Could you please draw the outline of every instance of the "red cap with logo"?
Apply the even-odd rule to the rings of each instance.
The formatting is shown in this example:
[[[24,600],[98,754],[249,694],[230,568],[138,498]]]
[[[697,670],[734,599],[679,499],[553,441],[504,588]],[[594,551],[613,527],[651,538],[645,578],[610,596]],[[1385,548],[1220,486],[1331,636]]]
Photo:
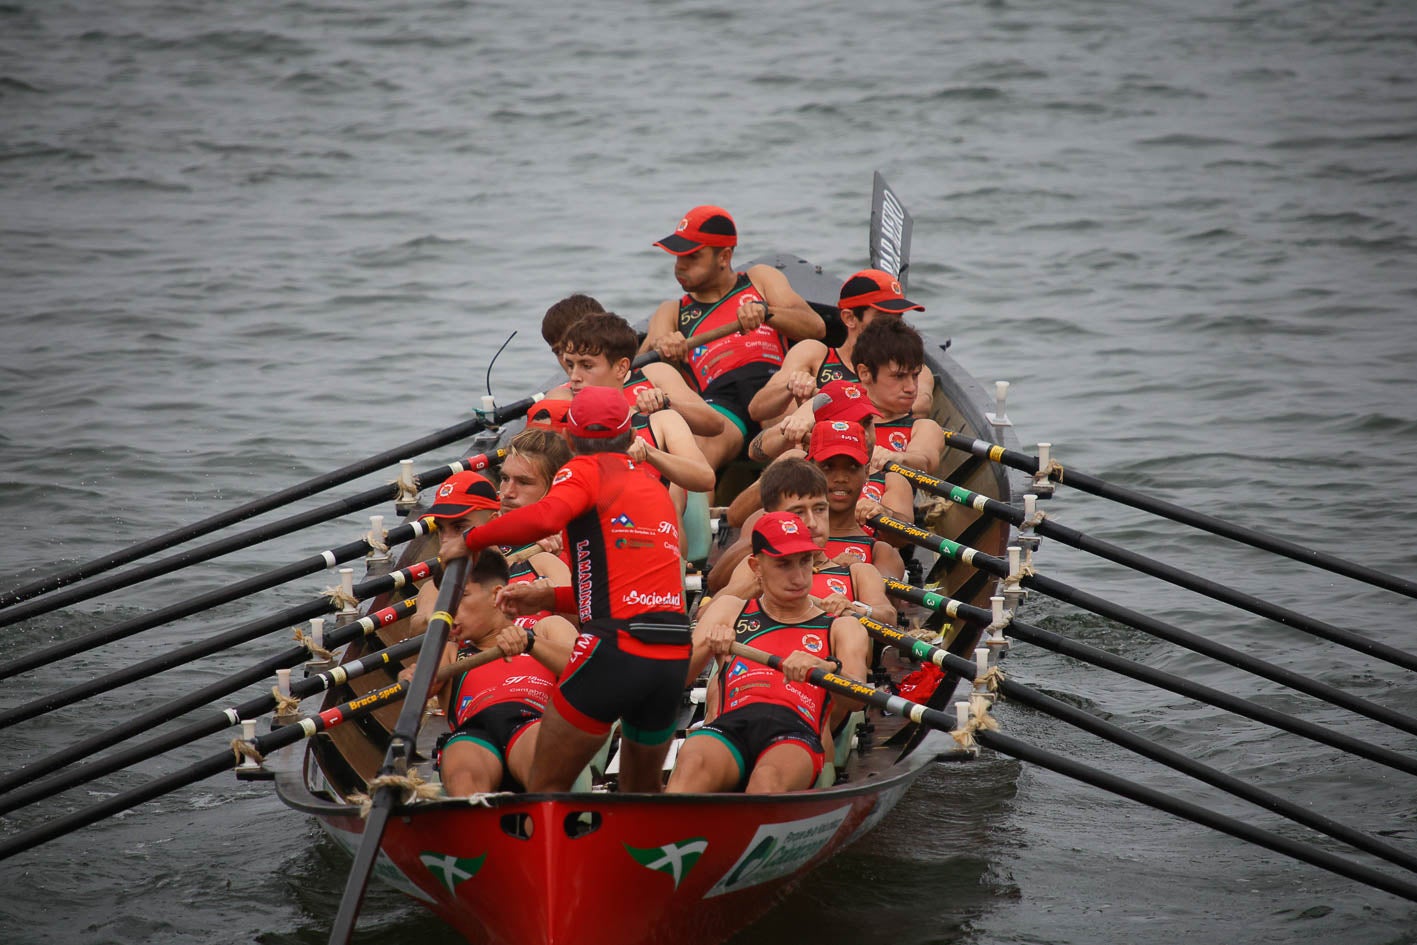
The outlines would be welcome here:
[[[560,399],[544,398],[535,402],[529,409],[527,413],[527,428],[544,428],[559,432],[566,430],[566,415],[570,408],[571,401],[567,399]]]
[[[800,517],[790,512],[779,511],[763,514],[754,525],[751,541],[753,554],[780,557],[801,553],[814,553],[820,550],[812,539],[808,528]]]
[[[853,421],[834,420],[817,422],[811,432],[808,458],[813,461],[823,461],[836,455],[844,455],[864,465],[868,462],[871,453],[867,450],[865,431],[861,424]]]
[[[458,518],[477,510],[500,510],[500,501],[495,488],[489,480],[475,471],[465,471],[452,476],[439,485],[435,493],[434,503],[425,514],[440,519]]]
[[[869,416],[883,416],[882,412],[872,402],[864,386],[857,382],[842,380],[835,380],[823,385],[814,399],[814,417],[815,421],[842,420],[860,422]],[[818,403],[817,398],[828,397],[827,403]]]
[[[897,277],[880,270],[868,269],[856,273],[845,282],[840,290],[839,307],[853,309],[865,306],[886,312],[899,313],[910,310],[924,311],[924,307],[903,298],[902,287]]]
[[[631,411],[622,390],[618,388],[588,386],[576,393],[566,414],[567,432],[573,436],[592,439],[603,439],[615,437],[629,430],[631,426]]]
[[[674,233],[653,244],[677,256],[694,252],[703,246],[730,247],[737,245],[737,236],[735,223],[727,211],[720,207],[709,205],[694,207],[679,223]]]

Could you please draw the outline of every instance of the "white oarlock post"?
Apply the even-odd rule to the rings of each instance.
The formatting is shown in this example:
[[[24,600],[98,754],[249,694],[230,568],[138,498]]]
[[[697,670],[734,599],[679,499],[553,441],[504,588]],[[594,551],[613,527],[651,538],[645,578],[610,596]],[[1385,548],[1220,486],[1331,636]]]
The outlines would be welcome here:
[[[275,776],[263,764],[248,756],[243,755],[241,763],[236,766],[235,772],[238,780],[270,780]],[[256,720],[243,720],[241,724],[242,729],[241,740],[248,743],[253,743],[256,737],[257,725]]]
[[[380,577],[389,573],[392,568],[392,556],[388,547],[384,542],[386,533],[383,515],[371,515],[369,537],[371,549],[366,558],[366,578]]]
[[[1051,443],[1045,442],[1037,443],[1038,451],[1038,471],[1034,474],[1030,489],[1041,498],[1050,498],[1053,494],[1055,485],[1048,475],[1048,470],[1052,463],[1051,450]]]
[[[989,691],[986,680],[986,676],[994,658],[989,646],[975,648],[974,654],[976,672],[973,684],[974,694],[988,699],[992,702],[994,694]]]
[[[324,649],[324,630],[325,618],[321,617],[316,617],[311,619],[310,624],[310,635],[311,640],[316,647]]]
[[[404,517],[413,509],[417,502],[419,489],[413,468],[413,459],[400,459],[399,475],[395,483],[398,489],[398,493],[395,498],[395,505],[396,511],[400,517]]]
[[[954,703],[956,718],[956,729],[963,729],[967,726],[970,720],[970,705],[968,701],[958,701]]]
[[[312,652],[316,652],[325,649],[324,630],[326,618],[320,617],[310,619],[310,631],[308,635]],[[329,670],[334,667],[335,661],[331,659],[324,659],[316,656],[304,663],[304,676],[309,677]]]
[[[1007,548],[1008,575],[1005,579],[1001,589],[1009,611],[1017,612],[1022,602],[1026,597],[1026,590],[1022,588],[1020,582],[1023,576],[1021,564],[1022,548],[1016,545],[1012,545]]]
[[[986,413],[986,417],[995,428],[1011,427],[1012,423],[1006,415],[1006,404],[1008,392],[1010,385],[1010,381],[995,381],[995,410],[991,413]]]
[[[276,689],[282,699],[291,699],[291,670],[287,668],[277,668],[276,673],[277,682]],[[290,709],[283,710],[279,704],[273,715],[271,725],[272,730],[287,724],[297,717],[297,713]]]
[[[989,649],[995,653],[995,660],[1001,659],[1007,654],[1009,647],[1009,640],[1004,636],[1001,626],[1006,617],[1004,596],[991,596],[992,622],[995,626],[985,641]]]
[[[357,604],[353,599],[353,568],[342,566],[339,570],[340,578],[340,586],[346,601],[345,605],[336,613],[336,626],[343,626],[355,620],[358,616]]]

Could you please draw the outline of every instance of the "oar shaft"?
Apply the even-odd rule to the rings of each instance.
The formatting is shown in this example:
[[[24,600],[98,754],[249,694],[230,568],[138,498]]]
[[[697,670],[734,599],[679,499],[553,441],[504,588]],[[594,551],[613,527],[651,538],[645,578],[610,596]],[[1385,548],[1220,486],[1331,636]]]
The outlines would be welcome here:
[[[976,740],[984,746],[1157,809],[1211,828],[1248,842],[1412,901],[1417,901],[1417,884],[1389,876],[1371,868],[1349,861],[1321,849],[1282,836],[1092,767],[1079,761],[1046,751],[998,732],[982,731],[975,733]]]
[[[362,539],[155,611],[25,655],[0,666],[0,681],[104,644],[115,641],[308,575],[365,555],[371,549],[366,539]],[[430,531],[425,521],[415,521],[398,526],[387,533],[384,541],[392,547]]]
[[[142,786],[117,795],[91,807],[70,814],[0,841],[0,861],[170,792],[233,768],[235,758],[231,750],[224,750],[180,770],[155,779]],[[296,723],[279,728],[254,740],[253,747],[264,755],[340,723],[366,715],[381,707],[404,697],[408,684],[399,683]]]
[[[367,508],[395,497],[398,492],[397,484],[385,484],[276,522],[221,539],[139,567],[6,608],[0,615],[1,627],[118,589],[128,587],[232,552]],[[497,450],[490,454],[482,454],[433,468],[414,476],[422,489],[439,483],[457,471],[485,469],[505,456],[505,450]]]
[[[4,607],[111,569],[339,485],[400,461],[470,436],[486,428],[486,420],[475,417],[263,497],[82,564],[60,573],[50,575],[0,595],[0,607]],[[495,420],[499,423],[524,413],[533,402],[533,397],[496,409]]]
[[[1045,517],[1034,526],[1038,534],[1206,596],[1411,670],[1417,670],[1417,655],[1398,649],[1349,630],[1272,603],[1089,535]],[[886,469],[901,475],[917,487],[1018,526],[1023,524],[1025,516],[1022,510],[897,463],[888,463]]]
[[[1022,577],[1019,584],[1054,598],[1068,602],[1156,637],[1210,657],[1411,734],[1417,734],[1417,719],[1260,659],[1236,649],[1088,593],[1051,578],[1036,574]],[[919,527],[883,516],[875,516],[870,521],[875,526],[902,536],[911,542],[999,577],[1008,577],[1009,566],[1004,560],[940,537]]]
[[[685,340],[693,346],[704,345],[742,331],[738,322],[735,320],[703,333],[690,336]],[[657,351],[649,351],[638,355],[631,361],[631,369],[637,369],[662,360]],[[769,312],[764,320],[771,319],[773,313]]]
[[[1332,554],[1182,507],[1071,469],[1058,467],[1048,474],[1051,480],[1236,541],[1417,599],[1417,582],[1354,563]],[[1038,472],[1038,458],[962,434],[945,430],[946,446],[967,451],[1031,474]]]

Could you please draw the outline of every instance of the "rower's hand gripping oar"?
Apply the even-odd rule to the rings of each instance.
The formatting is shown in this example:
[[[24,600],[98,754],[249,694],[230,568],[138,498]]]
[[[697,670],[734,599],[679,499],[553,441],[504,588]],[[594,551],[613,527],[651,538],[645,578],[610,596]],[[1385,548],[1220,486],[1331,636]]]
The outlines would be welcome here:
[[[1066,485],[1227,538],[1417,599],[1417,582],[1348,561],[1335,555],[1185,508],[1062,466],[1050,461],[1043,469],[1049,480]],[[946,445],[1036,476],[1040,473],[1040,458],[956,432],[944,430]]]
[[[415,747],[418,728],[456,610],[463,595],[465,581],[471,564],[466,557],[459,557],[446,565],[435,606],[435,612],[428,625],[416,668],[379,772],[380,778],[404,775]],[[378,855],[383,834],[398,798],[398,788],[383,784],[373,792],[370,809],[329,938],[330,945],[346,945],[351,940],[364,894]]]
[[[740,324],[736,320],[704,333],[690,336],[685,339],[686,343],[693,347],[704,345],[736,333],[745,333]],[[638,369],[650,364],[659,362],[663,360],[658,351],[649,351],[638,355],[631,361],[631,370]],[[772,312],[768,311],[764,318],[764,323],[772,318]]]

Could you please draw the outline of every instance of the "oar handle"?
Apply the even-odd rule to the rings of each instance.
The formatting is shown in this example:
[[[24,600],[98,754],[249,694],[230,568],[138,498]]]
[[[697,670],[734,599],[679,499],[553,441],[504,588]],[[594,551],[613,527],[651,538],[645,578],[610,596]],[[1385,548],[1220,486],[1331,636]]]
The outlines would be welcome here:
[[[439,668],[435,676],[435,687],[459,674],[489,663],[503,657],[502,652],[494,646],[479,651],[471,656],[460,658],[451,663]]]
[[[696,346],[703,345],[719,340],[732,334],[742,332],[741,325],[735,320],[701,334],[689,336],[686,340]],[[662,360],[661,356],[655,351],[649,351],[636,356],[631,363],[631,370],[641,368],[648,364],[656,363]],[[773,313],[769,310],[764,318],[765,322],[772,318]]]

